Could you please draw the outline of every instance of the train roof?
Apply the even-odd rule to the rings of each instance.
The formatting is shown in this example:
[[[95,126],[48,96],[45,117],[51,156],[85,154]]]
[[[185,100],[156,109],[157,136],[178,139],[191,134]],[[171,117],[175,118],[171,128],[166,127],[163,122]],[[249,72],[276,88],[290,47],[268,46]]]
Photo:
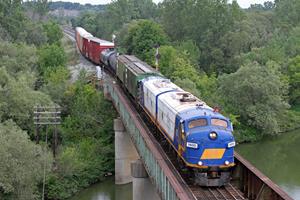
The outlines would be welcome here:
[[[98,43],[103,46],[109,46],[114,47],[114,43],[113,43],[109,41],[103,40],[96,37],[89,37],[88,40]]]
[[[88,32],[84,29],[81,27],[76,27],[76,32],[78,32],[80,36],[85,38],[89,37],[93,37],[93,35],[92,34]]]
[[[196,118],[198,117],[205,116],[214,117],[222,119],[227,119],[223,115],[217,112],[214,112],[213,109],[209,108],[204,108],[206,107],[200,108],[202,107],[196,108],[198,107],[193,107],[190,109],[188,109],[182,112],[179,113],[180,117],[184,120],[188,120],[192,118]]]
[[[119,57],[118,55],[118,60],[124,64],[128,67],[130,67],[132,72],[134,72],[136,74],[156,73],[158,74],[158,72],[151,67],[151,66],[132,55],[120,55]]]
[[[155,96],[159,96],[159,101],[163,101],[165,105],[171,109],[175,113],[185,120],[202,116],[212,116],[224,119],[226,118],[223,115],[217,112],[214,112],[214,109],[209,106],[203,101],[196,97],[190,93],[185,91],[169,80],[165,78],[159,77],[149,77],[143,81],[147,88],[152,91]]]

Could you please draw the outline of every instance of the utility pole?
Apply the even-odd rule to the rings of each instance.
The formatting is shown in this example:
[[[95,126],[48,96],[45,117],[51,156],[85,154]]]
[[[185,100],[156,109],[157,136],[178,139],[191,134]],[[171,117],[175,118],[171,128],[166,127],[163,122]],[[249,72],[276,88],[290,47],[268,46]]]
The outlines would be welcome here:
[[[155,46],[156,50],[155,57],[155,63],[156,69],[158,72],[159,68],[159,62],[160,58],[159,49],[160,45],[158,44],[156,45]]]
[[[49,127],[47,126],[50,125],[54,126],[53,138],[52,149],[54,158],[56,158],[58,141],[58,125],[62,124],[61,123],[61,119],[60,114],[61,114],[60,107],[58,106],[49,107],[45,106],[36,106],[34,109],[34,123],[36,126],[36,143],[38,144],[40,140],[40,128],[43,126]]]
[[[36,106],[34,109],[34,115],[33,120],[34,118],[34,123],[36,126],[36,142],[38,145],[40,138],[40,131],[39,129],[43,126],[45,126],[46,130],[45,146],[44,151],[45,156],[44,159],[43,181],[42,200],[44,200],[46,175],[47,158],[46,160],[47,150],[46,152],[48,141],[48,128],[49,124],[54,126],[53,139],[52,148],[54,159],[54,167],[56,166],[55,161],[55,160],[57,153],[58,138],[57,134],[58,130],[58,125],[62,124],[61,123],[61,119],[60,114],[61,114],[60,107],[56,106],[52,107],[40,106]]]

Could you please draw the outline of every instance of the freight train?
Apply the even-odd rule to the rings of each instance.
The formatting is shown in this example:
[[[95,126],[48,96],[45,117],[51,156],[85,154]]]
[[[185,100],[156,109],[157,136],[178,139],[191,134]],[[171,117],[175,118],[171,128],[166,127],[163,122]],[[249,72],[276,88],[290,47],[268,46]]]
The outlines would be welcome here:
[[[114,48],[114,44],[94,37],[79,26],[76,30],[76,39],[79,50],[86,57],[95,63],[103,66],[115,75],[127,92],[134,100],[138,106],[142,108],[152,122],[160,131],[163,136],[176,153],[179,159],[189,171],[193,173],[193,180],[195,184],[203,186],[221,186],[229,183],[231,170],[234,165],[234,151],[235,141],[232,133],[233,129],[232,124],[229,119],[225,117],[216,110],[210,107],[203,101],[188,92],[183,90],[150,66],[132,55],[118,55]]]

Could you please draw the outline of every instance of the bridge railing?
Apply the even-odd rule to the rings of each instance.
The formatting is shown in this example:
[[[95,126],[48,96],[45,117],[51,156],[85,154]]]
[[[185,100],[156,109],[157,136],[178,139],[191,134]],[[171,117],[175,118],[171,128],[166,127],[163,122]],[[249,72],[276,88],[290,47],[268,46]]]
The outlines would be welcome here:
[[[237,153],[235,153],[235,160],[236,166],[233,172],[233,181],[236,181],[236,184],[239,185],[239,188],[249,200],[261,199],[282,200],[291,200],[293,199],[276,184],[263,174],[250,163]]]
[[[184,182],[171,164],[167,157],[163,152],[160,146],[156,142],[153,138],[153,136],[147,132],[147,129],[132,106],[129,102],[127,98],[117,84],[116,84],[111,80],[105,80],[104,85],[104,92],[108,93],[115,107],[118,111],[125,127],[135,145],[136,148],[144,164],[150,178],[162,198],[166,200],[189,199],[195,199],[190,190]]]
[[[142,160],[152,182],[156,188],[162,199],[168,200],[187,199],[191,200],[196,199],[190,189],[182,179],[161,148],[152,135],[148,133],[148,130],[131,104],[121,88],[111,80],[104,80],[104,93],[108,93],[115,107],[118,111],[126,129],[130,136]],[[240,189],[249,200],[259,199],[286,200],[293,200],[281,188],[264,175],[246,160],[236,153],[235,158],[236,166],[233,172],[233,181],[234,185],[238,185]]]

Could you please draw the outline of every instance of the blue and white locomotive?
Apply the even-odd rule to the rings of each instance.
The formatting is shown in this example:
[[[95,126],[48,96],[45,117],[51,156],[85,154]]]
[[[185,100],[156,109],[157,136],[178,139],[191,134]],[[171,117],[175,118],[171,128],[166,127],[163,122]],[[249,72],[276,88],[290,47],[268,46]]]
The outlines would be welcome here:
[[[137,104],[141,107],[157,127],[173,148],[185,167],[192,171],[195,183],[204,186],[222,186],[229,182],[230,178],[230,171],[234,165],[234,151],[235,141],[232,133],[233,129],[230,120],[222,115],[218,112],[210,107],[204,102],[194,96],[190,93],[185,91],[164,77],[150,66],[131,55],[118,55],[114,49],[108,49],[101,52],[100,59],[100,63],[117,77],[128,93],[135,99]]]
[[[157,77],[148,77],[141,81],[141,89],[143,92],[143,97],[140,102],[142,106],[164,135],[177,152],[178,156],[183,160],[186,166],[193,168],[196,178],[196,183],[200,185],[211,186],[220,186],[225,184],[229,181],[230,175],[229,169],[234,165],[234,150],[235,142],[232,133],[233,129],[230,121],[222,115],[188,92],[183,90],[171,82],[167,79],[156,76]]]

